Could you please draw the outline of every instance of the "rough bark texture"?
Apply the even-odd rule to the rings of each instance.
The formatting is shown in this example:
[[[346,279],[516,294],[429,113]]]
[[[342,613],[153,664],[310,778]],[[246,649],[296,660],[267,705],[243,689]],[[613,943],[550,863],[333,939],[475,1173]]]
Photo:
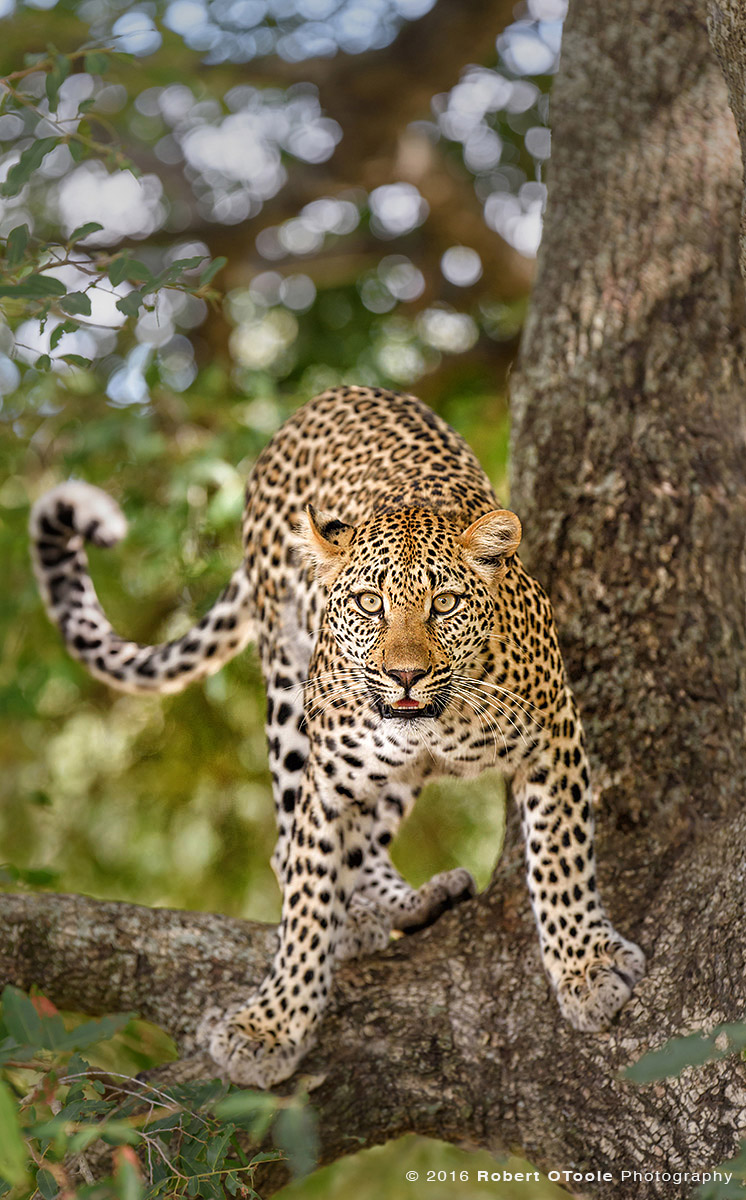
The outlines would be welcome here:
[[[553,105],[555,140],[549,209],[535,293],[514,393],[514,487],[511,499],[527,530],[525,558],[550,592],[603,789],[607,830],[625,833],[625,859],[645,876],[661,876],[668,864],[661,852],[696,836],[742,799],[744,788],[746,493],[743,284],[736,266],[741,175],[736,133],[723,82],[697,4],[633,2],[610,14],[599,4],[584,5],[568,28]]]
[[[553,102],[555,146],[545,238],[535,299],[517,380],[513,504],[525,523],[529,564],[552,593],[600,784],[601,881],[614,924],[646,948],[651,969],[614,1029],[602,1035],[579,1035],[561,1022],[540,967],[514,827],[491,891],[377,957],[341,969],[333,1009],[303,1070],[323,1077],[317,1089],[325,1160],[412,1130],[491,1149],[519,1151],[544,1168],[614,1171],[614,1181],[594,1189],[605,1197],[679,1197],[682,1186],[658,1181],[622,1182],[620,1171],[709,1170],[733,1153],[745,1122],[746,1066],[735,1056],[654,1085],[636,1087],[620,1078],[620,1069],[671,1036],[745,1015],[744,915],[746,844],[744,733],[745,510],[743,290],[736,266],[740,176],[737,139],[722,78],[707,42],[703,10],[681,0],[639,0],[610,7],[594,0],[572,11]],[[7,896],[0,907],[0,978],[24,986],[37,982],[57,1004],[99,1012],[130,1007],[165,1026],[188,1052],[202,1006],[259,980],[271,953],[272,932],[216,916],[148,910],[72,897]]]
[[[548,212],[533,303],[514,387],[514,483],[511,499],[528,532],[523,556],[552,595],[567,662],[584,717],[600,794],[601,859],[610,867],[627,903],[649,912],[639,939],[652,956],[647,988],[660,987],[660,972],[678,971],[678,998],[669,997],[665,1021],[688,1023],[692,1005],[743,1016],[742,983],[736,1003],[727,981],[734,945],[743,956],[743,934],[723,939],[694,913],[677,947],[670,940],[670,920],[680,917],[682,865],[698,879],[703,906],[726,882],[728,867],[715,848],[739,836],[744,779],[746,532],[746,490],[743,283],[738,271],[738,218],[742,189],[737,137],[725,86],[706,37],[704,5],[631,0],[610,10],[598,2],[575,8],[565,33],[562,70],[553,95],[554,148]],[[672,1114],[662,1093],[648,1110],[646,1121],[665,1127]],[[746,67],[745,43],[731,39],[727,52],[741,59],[732,76]],[[629,1137],[638,1138],[637,1116],[630,1115]],[[708,1087],[698,1075],[683,1090]],[[697,1158],[677,1139],[678,1155]],[[656,1160],[667,1161],[663,1135]]]
[[[746,168],[746,10],[739,0],[710,0],[708,7],[708,28],[713,49],[717,56],[728,86],[729,99],[739,134],[743,161]],[[740,239],[740,262],[742,275],[746,281],[746,187],[742,199]]]

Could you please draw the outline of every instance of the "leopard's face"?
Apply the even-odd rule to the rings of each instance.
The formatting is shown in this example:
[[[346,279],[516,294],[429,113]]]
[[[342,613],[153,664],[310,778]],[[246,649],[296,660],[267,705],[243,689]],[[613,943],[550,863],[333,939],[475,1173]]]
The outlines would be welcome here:
[[[438,719],[463,692],[462,675],[473,673],[488,652],[495,624],[496,601],[489,583],[494,581],[494,566],[489,582],[472,567],[462,534],[448,519],[434,512],[416,509],[378,516],[355,529],[339,555],[328,596],[326,621],[344,657],[360,670],[372,706],[387,720]]]

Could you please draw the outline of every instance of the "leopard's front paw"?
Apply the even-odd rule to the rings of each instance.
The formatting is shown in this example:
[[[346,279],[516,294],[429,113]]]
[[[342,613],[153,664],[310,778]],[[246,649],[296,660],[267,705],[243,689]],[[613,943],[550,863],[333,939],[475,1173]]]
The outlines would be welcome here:
[[[251,1008],[245,1008],[229,1013],[217,1008],[210,1008],[205,1012],[197,1032],[197,1041],[206,1047],[211,1057],[232,1082],[244,1086],[266,1089],[290,1076],[312,1045],[310,1038],[299,1044],[283,1036],[281,1032],[262,1028]]]
[[[335,960],[340,962],[374,953],[386,947],[389,943],[391,931],[391,921],[374,902],[357,893],[353,893],[347,910],[345,924],[338,936],[335,946]]]
[[[631,996],[634,986],[643,976],[645,969],[645,956],[639,947],[623,938],[609,926],[602,937],[593,945],[589,947],[585,959],[562,972],[556,984],[558,1002],[563,1015],[576,1029],[587,1032],[595,1032],[607,1028],[616,1014]]]
[[[469,872],[463,868],[457,868],[436,874],[418,889],[402,908],[401,912],[393,918],[394,927],[406,933],[413,933],[432,924],[445,912],[463,901],[474,897],[477,893],[475,881]]]

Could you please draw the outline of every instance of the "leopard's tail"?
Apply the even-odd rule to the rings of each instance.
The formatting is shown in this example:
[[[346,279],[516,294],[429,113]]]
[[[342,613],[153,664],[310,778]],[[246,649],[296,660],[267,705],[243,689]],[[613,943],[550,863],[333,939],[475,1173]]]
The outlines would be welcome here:
[[[117,543],[126,533],[126,521],[117,504],[106,493],[84,482],[68,481],[46,493],[32,507],[30,523],[34,569],[50,620],[59,626],[69,652],[86,666],[90,673],[119,690],[132,693],[170,693],[182,691],[189,683],[217,671],[252,639],[254,632],[250,587],[244,566],[240,567],[208,613],[182,637],[153,647],[128,641],[115,634],[100,605],[89,572],[85,541],[107,548]]]

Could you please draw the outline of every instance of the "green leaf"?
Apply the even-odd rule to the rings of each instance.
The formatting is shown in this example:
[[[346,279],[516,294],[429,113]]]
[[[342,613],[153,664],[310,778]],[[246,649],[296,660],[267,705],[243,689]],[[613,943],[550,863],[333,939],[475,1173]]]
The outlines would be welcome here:
[[[231,1125],[220,1133],[212,1135],[208,1143],[205,1158],[206,1164],[212,1171],[222,1165],[222,1163],[226,1149],[229,1145],[235,1127]]]
[[[73,243],[78,241],[93,233],[103,230],[104,226],[98,222],[94,221],[90,221],[83,224],[74,229],[68,239],[68,243]]]
[[[83,1058],[80,1054],[74,1053],[69,1060],[66,1067],[66,1074],[70,1077],[87,1075],[90,1071],[91,1067],[87,1060]],[[96,1088],[96,1085],[99,1081],[95,1083],[91,1079],[90,1085]]]
[[[18,162],[9,171],[5,181],[0,188],[0,194],[4,197],[12,197],[18,194],[41,164],[45,156],[60,143],[61,139],[57,136],[38,139],[23,151]]]
[[[261,1140],[266,1132],[277,1110],[278,1101],[274,1094],[249,1090],[232,1093],[215,1105],[214,1111],[216,1116],[222,1120],[233,1121],[249,1129],[257,1140]]]
[[[43,354],[38,356],[34,364],[35,368],[41,371],[47,371],[51,369],[51,357],[47,354]]]
[[[25,297],[41,299],[51,296],[62,296],[66,294],[66,288],[63,282],[48,275],[30,275],[17,284],[0,287],[0,296],[17,297]]]
[[[0,1175],[12,1185],[20,1187],[26,1180],[26,1169],[28,1156],[19,1121],[17,1105],[9,1088],[4,1082],[0,1081]]]
[[[7,237],[6,252],[7,260],[9,267],[15,267],[22,259],[28,242],[29,234],[29,230],[28,225],[23,224],[14,228]]]
[[[53,1050],[65,1039],[65,1031],[63,1021],[58,1015],[42,1017],[28,996],[19,989],[9,985],[4,988],[2,994],[2,1004],[3,1018],[8,1034],[21,1045]]]
[[[46,275],[40,275],[36,276],[29,276],[23,282],[23,287],[31,290],[31,294],[35,294],[39,296],[62,296],[66,294],[66,285],[60,280],[55,277]]]
[[[220,256],[212,261],[212,262],[201,274],[199,278],[199,282],[202,287],[209,284],[217,273],[226,265],[228,261],[226,257]]]
[[[96,52],[92,52],[85,55],[84,64],[84,69],[88,74],[97,75],[104,75],[109,68],[109,57],[106,53]]]
[[[68,142],[68,148],[72,157],[75,162],[80,162],[86,157],[87,149],[83,142],[74,137]]]
[[[204,262],[206,255],[200,255],[187,258],[179,259],[170,264],[169,272],[181,273],[181,272],[194,269]]]
[[[54,349],[58,346],[61,339],[66,333],[75,332],[80,328],[79,323],[74,321],[66,320],[57,325],[53,331],[50,338],[50,348]]]
[[[47,1121],[39,1122],[28,1127],[28,1133],[30,1137],[51,1140],[60,1139],[62,1145],[66,1146],[67,1142],[66,1121],[64,1117],[56,1116]]]
[[[72,314],[91,315],[91,301],[89,296],[82,292],[72,292],[60,299],[59,306],[66,312]]]
[[[129,257],[125,254],[114,259],[109,268],[108,275],[109,280],[113,286],[117,286],[127,278],[126,272],[129,264]]]
[[[145,1194],[142,1182],[137,1167],[126,1158],[121,1158],[116,1166],[115,1178],[116,1186],[116,1194],[122,1200],[141,1200]]]
[[[646,1083],[677,1075],[687,1066],[698,1066],[722,1055],[715,1046],[714,1037],[707,1037],[697,1033],[685,1037],[672,1039],[656,1050],[646,1054],[631,1066],[625,1070],[624,1077],[636,1083]]]
[[[139,282],[154,283],[154,277],[147,265],[139,260],[126,258],[124,261],[124,269],[123,279],[132,282]]]
[[[90,1124],[78,1129],[69,1139],[66,1149],[66,1152],[70,1154],[76,1154],[84,1152],[93,1142],[98,1141],[101,1136],[103,1126],[96,1124]]]
[[[108,1144],[115,1145],[137,1145],[141,1140],[141,1134],[125,1121],[117,1120],[107,1122],[99,1127],[99,1134],[102,1140]]]
[[[10,1060],[18,1062],[23,1061],[27,1061],[35,1057],[35,1051],[33,1047],[26,1046],[22,1047],[13,1039],[5,1039],[0,1046],[0,1065]]]
[[[281,1110],[273,1126],[274,1143],[286,1154],[293,1177],[302,1177],[311,1173],[317,1165],[319,1150],[319,1143],[315,1113],[306,1105],[295,1104],[290,1107]]]
[[[128,254],[123,254],[112,262],[109,268],[108,277],[114,287],[125,281],[136,282],[144,282],[152,285],[155,281],[154,277],[147,265],[139,260],[130,258]]]
[[[83,368],[91,366],[91,360],[80,355],[74,354],[64,354],[61,357],[64,362],[72,366],[75,366]]]
[[[126,1026],[133,1018],[134,1014],[125,1013],[106,1016],[100,1019],[85,1022],[65,1034],[56,1047],[60,1050],[74,1050],[78,1051],[96,1043],[107,1040]]]
[[[45,84],[45,90],[51,112],[55,112],[57,107],[59,88],[70,73],[71,65],[69,59],[62,55],[58,55],[52,68],[46,75]]]
[[[54,1200],[59,1194],[60,1189],[55,1180],[53,1175],[47,1170],[42,1169],[37,1172],[36,1179],[36,1187],[42,1196],[44,1200]]]
[[[144,300],[144,293],[140,290],[134,290],[127,295],[117,300],[116,305],[117,309],[127,316],[136,316]]]

